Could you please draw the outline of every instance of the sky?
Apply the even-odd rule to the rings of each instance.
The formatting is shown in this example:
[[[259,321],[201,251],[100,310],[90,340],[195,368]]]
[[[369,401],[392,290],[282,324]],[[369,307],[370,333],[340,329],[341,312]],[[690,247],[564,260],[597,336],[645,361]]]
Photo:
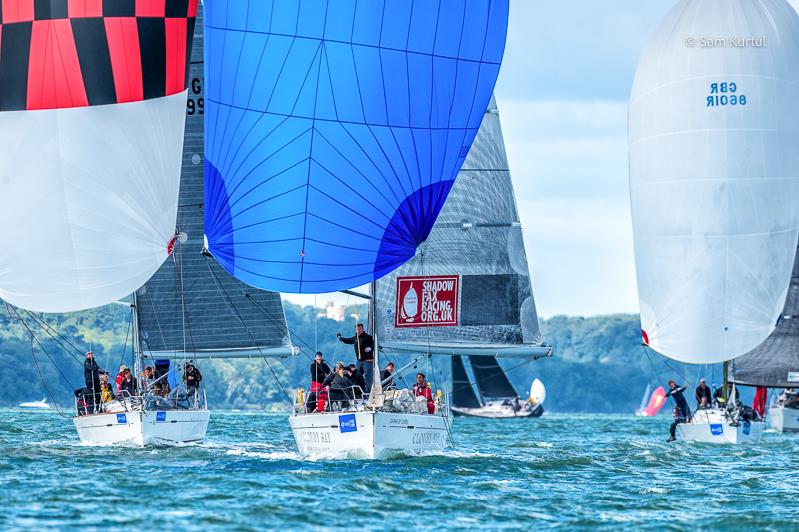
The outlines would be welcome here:
[[[495,91],[520,214],[538,313],[543,318],[564,314],[585,316],[638,311],[629,203],[626,127],[628,99],[638,61],[648,37],[677,0],[512,0],[508,36],[503,64]],[[340,294],[311,296],[283,295],[290,301],[321,306],[330,299],[343,304],[356,302],[351,298]]]

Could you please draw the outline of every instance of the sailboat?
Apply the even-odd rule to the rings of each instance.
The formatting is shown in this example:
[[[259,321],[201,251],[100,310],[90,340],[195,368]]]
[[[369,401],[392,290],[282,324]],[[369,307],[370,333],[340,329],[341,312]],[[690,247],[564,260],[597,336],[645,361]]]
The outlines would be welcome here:
[[[738,386],[751,386],[769,388],[779,388],[787,390],[782,397],[776,398],[769,407],[767,418],[773,428],[781,432],[799,432],[799,403],[790,400],[793,391],[799,387],[799,252],[797,252],[785,305],[772,334],[760,345],[745,355],[735,360],[733,370],[732,380]]]
[[[630,190],[643,343],[656,352],[677,361],[698,364],[725,362],[725,382],[728,362],[754,349],[770,335],[785,304],[799,233],[799,160],[791,156],[799,128],[799,111],[795,96],[799,75],[799,17],[785,0],[765,0],[758,2],[682,0],[672,9],[649,42],[638,67],[629,107]],[[676,428],[681,440],[735,444],[759,442],[765,423],[742,410],[731,395],[725,408],[701,408]],[[726,46],[723,37],[759,35],[766,41],[749,39],[744,46]]]
[[[760,345],[742,357],[736,359],[733,369],[733,381],[738,386],[750,386],[785,389],[779,396],[773,396],[766,417],[771,427],[780,432],[799,432],[799,401],[795,393],[799,385],[799,250],[795,261],[785,305],[772,334]],[[799,9],[799,0],[788,0],[794,9]]]
[[[291,9],[253,0],[235,3],[206,2],[206,78],[209,82],[206,109],[206,233],[209,251],[232,276],[261,289],[295,293],[321,293],[369,286],[370,327],[375,340],[374,374],[378,376],[382,329],[375,323],[382,297],[374,282],[413,258],[428,236],[466,158],[490,100],[504,50],[509,7],[507,0],[459,0],[451,2],[289,2]],[[315,412],[302,401],[288,420],[300,453],[307,456],[346,455],[379,458],[396,453],[438,452],[448,444],[450,425],[448,406],[439,399],[413,397],[408,390],[384,391],[379,378],[374,380],[366,401],[348,401],[333,411]]]
[[[19,404],[19,408],[36,409],[49,409],[50,405],[47,403],[46,398],[43,398],[39,401],[23,402]]]
[[[106,14],[102,3],[78,0],[69,4],[39,2],[31,14],[34,28],[22,9],[3,13],[3,53],[0,58],[3,83],[0,89],[0,155],[4,168],[0,194],[0,219],[6,227],[21,228],[0,234],[0,297],[13,306],[36,312],[74,312],[113,303],[133,293],[158,270],[174,248],[188,75],[196,2],[164,8],[135,9],[132,3]],[[111,442],[123,438],[141,442],[142,425],[150,421],[137,398],[126,397],[102,408],[93,399],[74,420],[82,441]],[[205,426],[208,415],[183,412],[172,417],[154,413],[152,422],[181,426]]]
[[[454,415],[489,418],[540,417],[543,413],[543,401],[540,397],[540,388],[544,385],[537,378],[531,386],[530,396],[526,399],[522,400],[495,357],[483,357],[470,361],[469,357],[452,356],[452,382],[451,409]],[[477,386],[477,392],[466,372],[465,364],[471,364],[472,370]]]
[[[437,354],[451,357],[453,379],[451,405],[454,414],[484,417],[530,417],[543,412],[543,407],[527,398],[521,399],[496,357],[528,359],[551,355],[551,348],[544,344],[541,337],[520,222],[496,102],[492,97],[471,151],[432,231],[417,256],[378,282],[378,325],[384,350],[398,354]],[[449,304],[454,314],[448,317],[446,311],[428,312],[443,303]],[[475,377],[472,382],[467,376],[467,367]]]
[[[134,294],[134,349],[136,374],[140,373],[145,364],[154,366],[172,382],[179,381],[186,362],[197,364],[198,360],[284,358],[298,353],[291,343],[279,294],[252,288],[229,276],[204,249],[204,146],[203,40],[202,6],[198,6],[192,53],[185,121],[186,125],[177,220],[178,240],[171,256],[147,283]],[[146,394],[118,414],[125,420],[103,428],[103,415],[74,418],[82,441],[106,443],[132,442],[141,445],[156,443],[176,444],[201,441],[205,436],[210,415],[204,395],[177,405]]]

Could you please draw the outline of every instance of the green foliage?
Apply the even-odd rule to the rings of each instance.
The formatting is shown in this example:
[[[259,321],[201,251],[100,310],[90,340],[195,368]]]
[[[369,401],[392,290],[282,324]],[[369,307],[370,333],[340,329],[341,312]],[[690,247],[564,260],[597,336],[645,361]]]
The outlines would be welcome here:
[[[507,360],[501,361],[523,397],[535,377],[541,378],[548,390],[547,410],[559,412],[631,412],[637,407],[647,383],[663,384],[668,377],[693,385],[701,368],[688,369],[682,365],[668,362],[651,352],[647,354],[640,345],[640,325],[636,315],[610,315],[587,318],[558,316],[541,322],[543,337],[554,346],[554,357],[529,363]],[[318,309],[284,302],[286,316],[294,344],[302,349],[300,356],[278,361],[244,360],[204,361],[200,363],[209,404],[214,408],[257,409],[288,409],[287,395],[293,398],[296,389],[310,384],[308,368],[316,350],[322,351],[331,365],[338,360],[354,362],[352,347],[336,341],[336,333],[353,334],[356,317],[365,322],[366,305],[351,306],[343,323],[317,316]],[[129,331],[130,309],[119,304],[66,315],[37,315],[74,346],[38,325],[33,316],[18,311],[35,335],[35,358],[47,387],[62,407],[71,407],[74,389],[82,386],[82,354],[91,347],[100,365],[114,374],[120,363],[131,364],[132,352]],[[9,406],[47,396],[32,356],[30,337],[24,326],[0,307],[0,386],[0,405]],[[419,367],[437,387],[449,389],[449,358],[420,361]],[[705,376],[718,382],[721,373],[719,368],[705,369]],[[393,359],[398,367],[408,361],[410,357],[394,357],[389,354],[384,358]],[[272,371],[278,376],[285,392],[275,382]]]

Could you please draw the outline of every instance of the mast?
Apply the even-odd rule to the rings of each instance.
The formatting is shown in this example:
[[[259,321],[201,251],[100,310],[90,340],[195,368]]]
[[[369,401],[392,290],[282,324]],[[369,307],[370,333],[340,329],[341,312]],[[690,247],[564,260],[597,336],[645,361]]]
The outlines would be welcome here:
[[[373,366],[373,378],[369,398],[369,405],[375,408],[379,408],[383,406],[383,394],[380,371],[379,358],[379,350],[376,311],[377,313],[376,297],[377,293],[376,286],[376,281],[371,281],[370,286],[369,315],[368,320],[374,343]]]
[[[727,391],[728,381],[728,366],[729,362],[725,360],[723,363],[723,382],[722,386],[723,392],[723,396],[725,400],[725,405],[729,405],[729,399]]]
[[[134,371],[134,379],[138,379],[143,370],[142,365],[142,357],[139,334],[138,304],[137,293],[133,291],[132,298],[132,326],[133,330],[132,335],[133,359]]]

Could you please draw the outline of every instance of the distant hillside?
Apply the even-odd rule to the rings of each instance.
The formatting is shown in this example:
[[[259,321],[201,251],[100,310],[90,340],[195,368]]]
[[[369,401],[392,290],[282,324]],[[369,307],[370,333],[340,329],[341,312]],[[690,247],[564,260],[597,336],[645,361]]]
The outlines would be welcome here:
[[[647,383],[673,378],[694,383],[700,370],[711,380],[720,380],[719,368],[691,367],[687,375],[685,366],[666,362],[655,354],[647,355],[640,346],[640,326],[636,315],[610,315],[587,318],[558,316],[541,322],[544,339],[554,346],[554,357],[533,362],[501,361],[523,395],[534,377],[542,378],[548,390],[547,409],[558,412],[631,412],[637,407]],[[0,406],[11,406],[53,394],[61,405],[71,405],[73,389],[81,386],[83,352],[92,347],[101,366],[115,370],[122,361],[130,365],[129,310],[120,304],[68,315],[47,315],[44,326],[34,316],[19,312],[37,339],[33,359],[29,332],[1,305],[0,313]],[[320,349],[329,361],[353,361],[352,348],[335,341],[336,331],[351,335],[356,321],[351,316],[342,322],[316,317],[317,309],[285,302],[286,314],[295,344],[303,348],[303,354],[294,358],[270,363],[290,396],[298,386],[307,386],[309,365],[313,351]],[[201,363],[209,403],[215,408],[286,408],[285,395],[275,383],[269,368],[264,361],[216,361]],[[438,385],[449,386],[449,359],[436,357],[432,362],[422,361],[419,366]],[[351,313],[366,315],[365,306],[351,308]],[[395,361],[402,365],[407,359],[400,357]],[[49,393],[43,388],[40,371]]]

